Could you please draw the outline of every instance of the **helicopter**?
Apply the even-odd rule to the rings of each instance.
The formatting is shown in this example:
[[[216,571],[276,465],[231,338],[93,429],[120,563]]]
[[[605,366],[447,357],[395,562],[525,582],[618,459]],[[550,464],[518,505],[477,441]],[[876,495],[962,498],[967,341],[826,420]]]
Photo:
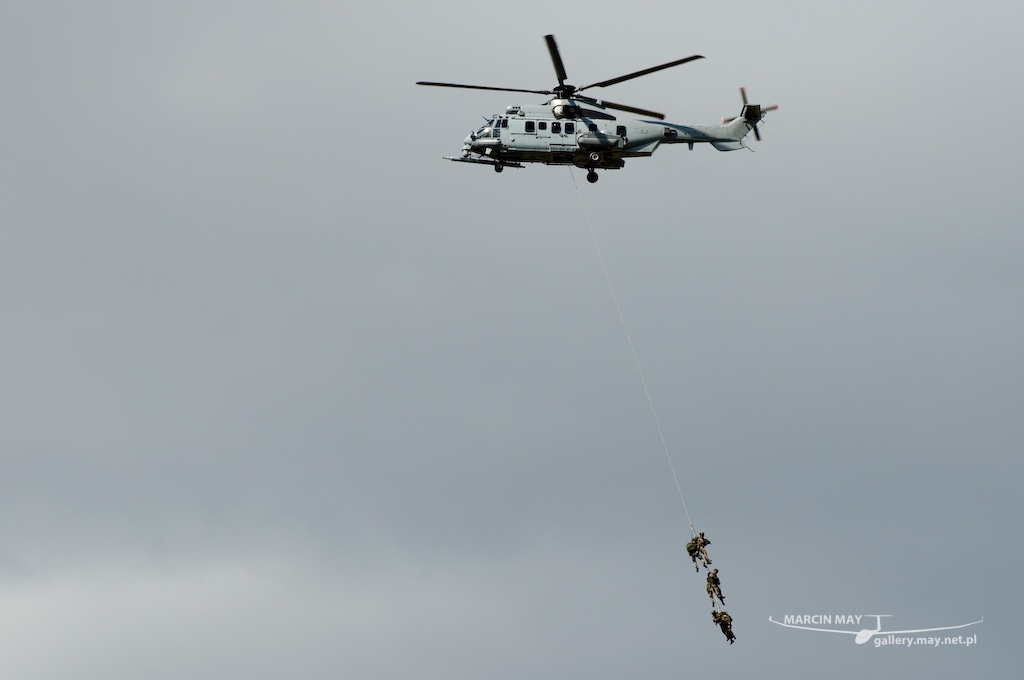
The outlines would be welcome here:
[[[553,34],[545,37],[559,85],[551,90],[534,90],[421,81],[417,85],[425,86],[530,93],[552,97],[541,105],[509,105],[503,114],[494,114],[478,129],[465,138],[461,156],[443,158],[458,162],[491,165],[498,174],[506,167],[523,168],[525,163],[542,163],[548,165],[569,165],[587,169],[587,179],[591,184],[598,181],[597,169],[622,169],[626,158],[650,157],[661,144],[688,144],[691,151],[696,143],[708,143],[721,152],[747,148],[744,139],[752,130],[758,142],[761,138],[758,126],[768,112],[778,109],[778,105],[764,107],[748,103],[745,89],[741,87],[742,108],[739,115],[724,119],[720,125],[666,124],[661,113],[583,95],[583,90],[606,87],[703,58],[695,55],[581,87],[566,84],[567,75]],[[643,119],[619,119],[608,110],[621,111],[647,117]]]

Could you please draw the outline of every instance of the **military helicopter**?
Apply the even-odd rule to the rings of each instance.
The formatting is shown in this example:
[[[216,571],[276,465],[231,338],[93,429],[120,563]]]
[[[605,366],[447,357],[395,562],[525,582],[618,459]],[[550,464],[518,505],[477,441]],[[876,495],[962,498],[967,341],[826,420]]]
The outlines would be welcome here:
[[[586,96],[579,93],[590,88],[602,88],[703,58],[695,55],[582,87],[570,86],[554,36],[546,34],[545,38],[559,84],[551,90],[533,90],[421,81],[416,85],[552,95],[543,105],[509,106],[504,113],[485,118],[486,123],[466,138],[460,157],[443,157],[451,161],[491,165],[499,174],[506,167],[522,168],[524,163],[543,163],[547,165],[570,165],[588,169],[587,180],[592,183],[598,180],[597,169],[622,169],[626,158],[651,156],[659,145],[687,143],[691,151],[696,143],[708,143],[721,152],[745,148],[744,138],[752,131],[757,139],[761,139],[758,126],[768,112],[778,109],[777,105],[765,107],[748,103],[744,88],[740,88],[743,105],[739,115],[723,120],[721,125],[698,125],[663,123],[665,116],[656,112]],[[646,116],[651,119],[617,119],[608,109]]]

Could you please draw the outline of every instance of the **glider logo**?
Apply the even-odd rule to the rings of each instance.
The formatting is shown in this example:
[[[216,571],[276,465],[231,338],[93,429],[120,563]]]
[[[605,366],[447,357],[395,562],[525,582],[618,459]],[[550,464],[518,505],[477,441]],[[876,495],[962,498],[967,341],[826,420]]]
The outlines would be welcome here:
[[[969,646],[977,643],[977,635],[966,637],[898,637],[907,634],[961,629],[981,623],[983,619],[962,625],[909,630],[882,630],[881,618],[893,615],[785,615],[782,622],[773,620],[770,615],[769,621],[779,626],[804,630],[855,635],[855,643],[859,645],[864,644],[874,637],[876,647],[893,644],[906,646],[917,645],[937,646],[950,644]],[[830,625],[835,620],[835,624],[859,625],[862,618],[876,618],[876,625],[874,629],[865,628],[860,630],[841,630],[807,626],[802,624]]]

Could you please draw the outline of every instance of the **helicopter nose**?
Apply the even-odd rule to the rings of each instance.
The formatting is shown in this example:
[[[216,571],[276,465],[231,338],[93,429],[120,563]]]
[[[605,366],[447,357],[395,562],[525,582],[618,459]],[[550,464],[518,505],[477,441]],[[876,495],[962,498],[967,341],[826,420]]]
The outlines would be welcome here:
[[[471,134],[467,136],[464,140],[464,145],[468,146],[471,145],[474,140],[474,136],[471,132]]]

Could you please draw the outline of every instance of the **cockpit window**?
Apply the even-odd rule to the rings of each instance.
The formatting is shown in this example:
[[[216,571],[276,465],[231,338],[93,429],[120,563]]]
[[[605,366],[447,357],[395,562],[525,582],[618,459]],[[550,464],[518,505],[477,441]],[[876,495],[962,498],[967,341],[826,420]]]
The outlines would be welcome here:
[[[477,131],[477,137],[490,137],[491,130],[491,126],[495,123],[493,119],[491,120],[487,120],[483,126]]]

